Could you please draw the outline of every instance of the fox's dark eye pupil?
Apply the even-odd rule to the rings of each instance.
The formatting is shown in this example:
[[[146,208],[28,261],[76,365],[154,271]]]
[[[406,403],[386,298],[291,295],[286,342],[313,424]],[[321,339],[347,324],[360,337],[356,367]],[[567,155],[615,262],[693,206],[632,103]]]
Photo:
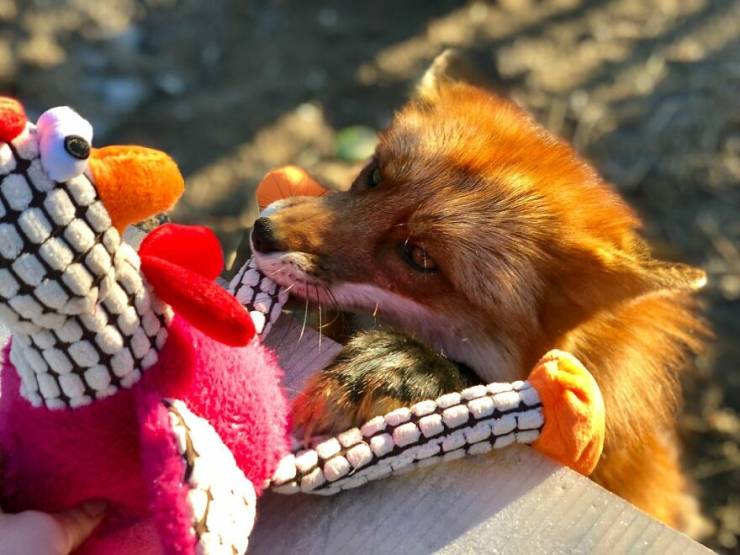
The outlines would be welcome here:
[[[64,145],[65,150],[73,157],[80,160],[84,160],[88,158],[90,154],[90,144],[82,137],[75,135],[70,135],[65,138]]]
[[[368,186],[373,187],[377,186],[382,180],[382,177],[379,166],[374,166],[369,175],[368,180]]]
[[[403,253],[405,261],[414,269],[421,272],[434,272],[438,270],[438,266],[424,248],[417,245],[407,244],[403,248]]]

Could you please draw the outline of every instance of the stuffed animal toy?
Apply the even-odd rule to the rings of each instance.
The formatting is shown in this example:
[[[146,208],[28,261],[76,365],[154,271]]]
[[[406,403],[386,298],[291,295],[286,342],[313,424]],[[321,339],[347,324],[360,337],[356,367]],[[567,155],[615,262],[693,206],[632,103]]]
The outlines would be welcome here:
[[[169,225],[155,229],[141,244],[139,254],[121,240],[121,232],[127,225],[171,207],[183,191],[183,180],[174,162],[162,152],[135,146],[92,148],[93,127],[68,107],[45,111],[34,126],[17,101],[3,97],[0,101],[0,320],[13,334],[0,371],[0,508],[13,512],[31,509],[52,512],[70,508],[88,500],[106,500],[109,507],[106,519],[80,550],[84,553],[244,553],[255,514],[255,499],[288,449],[285,399],[279,386],[280,370],[274,357],[254,337],[252,320],[232,296],[213,282],[224,266],[218,242],[208,229]]]
[[[517,443],[526,444],[585,475],[594,469],[602,451],[605,431],[605,417],[603,400],[594,378],[572,355],[561,351],[549,351],[534,368],[526,381],[480,385],[395,410],[332,438],[319,438],[313,448],[297,450],[282,460],[272,480],[272,488],[279,493],[313,493],[329,495],[365,484],[370,481],[421,466],[487,452]],[[234,295],[253,315],[259,333],[267,333],[280,312],[288,293],[259,270],[253,261],[248,261],[232,280],[230,288]],[[324,189],[298,167],[288,167],[269,173],[257,189],[259,207],[268,212],[279,207],[276,203],[288,196],[327,194]]]

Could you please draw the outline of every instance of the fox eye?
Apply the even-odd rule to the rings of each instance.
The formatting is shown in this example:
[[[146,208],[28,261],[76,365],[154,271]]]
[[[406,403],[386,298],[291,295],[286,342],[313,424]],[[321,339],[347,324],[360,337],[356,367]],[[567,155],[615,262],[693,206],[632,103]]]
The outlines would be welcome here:
[[[368,173],[367,182],[367,187],[374,187],[380,184],[382,180],[382,175],[379,167],[376,162]]]
[[[407,264],[417,271],[430,273],[438,271],[438,266],[434,260],[423,247],[413,244],[405,244],[403,247],[403,258]]]

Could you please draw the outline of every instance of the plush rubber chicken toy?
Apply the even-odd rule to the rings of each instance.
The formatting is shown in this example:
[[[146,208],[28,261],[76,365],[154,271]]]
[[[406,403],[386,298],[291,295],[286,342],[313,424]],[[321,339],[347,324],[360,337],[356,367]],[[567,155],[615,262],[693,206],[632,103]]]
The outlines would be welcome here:
[[[11,344],[4,350],[0,382],[0,508],[12,512],[30,509],[55,512],[92,500],[108,501],[107,518],[80,550],[84,553],[244,553],[254,518],[255,499],[287,450],[286,404],[279,383],[280,370],[274,358],[255,338],[254,322],[234,298],[214,282],[224,264],[216,237],[206,228],[168,225],[155,229],[142,243],[138,253],[120,239],[125,226],[170,208],[183,192],[183,179],[173,160],[163,153],[138,146],[93,148],[93,127],[69,107],[54,108],[42,114],[36,123],[29,122],[20,103],[10,98],[0,98],[0,320],[12,332]]]

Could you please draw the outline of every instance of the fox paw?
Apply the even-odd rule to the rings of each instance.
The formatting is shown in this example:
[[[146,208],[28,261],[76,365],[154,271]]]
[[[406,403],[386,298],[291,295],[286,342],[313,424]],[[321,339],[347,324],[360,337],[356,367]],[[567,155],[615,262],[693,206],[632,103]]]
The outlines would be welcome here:
[[[409,337],[391,331],[375,330],[355,335],[343,349],[333,364],[312,378],[293,403],[293,426],[305,439],[322,434],[335,434],[362,424],[373,417],[416,402],[468,387],[480,382],[473,374]]]

